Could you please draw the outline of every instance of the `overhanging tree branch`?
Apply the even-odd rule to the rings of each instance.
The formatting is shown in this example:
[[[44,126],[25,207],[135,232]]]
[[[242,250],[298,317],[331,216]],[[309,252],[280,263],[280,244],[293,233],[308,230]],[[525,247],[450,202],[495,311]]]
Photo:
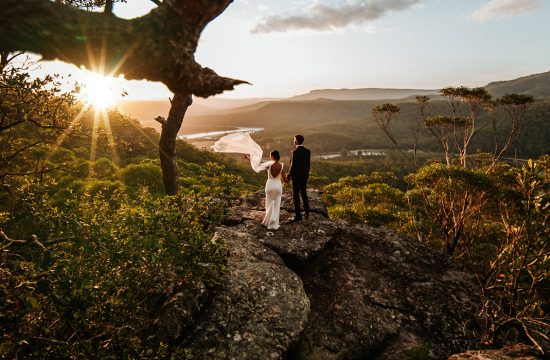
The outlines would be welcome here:
[[[124,74],[127,79],[159,81],[167,85],[169,89],[175,93],[187,93],[205,97],[233,89],[235,85],[246,82],[219,76],[212,70],[201,66],[195,61],[194,56],[200,34],[206,25],[225,10],[232,0],[166,0],[148,14],[136,19],[126,20],[115,16],[81,10],[71,6],[47,0],[1,0],[0,5],[0,51],[27,51],[41,54],[44,59],[51,60],[57,59],[96,71],[115,74]]]

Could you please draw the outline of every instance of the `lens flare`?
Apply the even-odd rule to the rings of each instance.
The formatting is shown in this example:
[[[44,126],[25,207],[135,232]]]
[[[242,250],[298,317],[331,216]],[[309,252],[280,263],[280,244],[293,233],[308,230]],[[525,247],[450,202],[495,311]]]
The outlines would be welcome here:
[[[109,76],[104,76],[97,73],[90,72],[81,89],[80,94],[83,101],[97,110],[104,110],[115,105],[121,98],[121,91],[117,91],[113,78]]]

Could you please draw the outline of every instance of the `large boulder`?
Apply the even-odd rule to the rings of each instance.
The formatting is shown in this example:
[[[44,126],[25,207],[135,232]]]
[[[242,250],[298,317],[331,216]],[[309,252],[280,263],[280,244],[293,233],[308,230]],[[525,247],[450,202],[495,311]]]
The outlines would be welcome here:
[[[241,200],[240,204],[231,210],[223,227],[218,229],[213,241],[225,240],[229,253],[227,270],[218,287],[206,297],[198,291],[196,296],[189,295],[174,299],[162,312],[159,321],[168,324],[166,333],[183,339],[182,345],[191,349],[196,359],[444,359],[452,354],[468,350],[473,346],[474,337],[469,332],[476,323],[475,316],[479,299],[472,277],[451,261],[448,256],[393,231],[329,220],[319,191],[309,191],[313,211],[310,218],[300,223],[289,222],[293,211],[289,193],[285,191],[281,213],[281,228],[277,231],[266,230],[260,223],[264,214],[263,193],[259,192]],[[186,327],[173,320],[179,318],[186,319]]]
[[[288,268],[277,254],[264,246],[252,235],[227,228],[218,228],[213,241],[226,241],[229,253],[226,275],[220,280],[220,286],[214,293],[192,330],[186,334],[183,345],[192,349],[194,358],[201,359],[280,359],[296,341],[304,328],[309,310],[309,301],[299,277]]]
[[[473,344],[468,329],[475,322],[476,306],[480,303],[472,277],[454,264],[449,257],[414,240],[385,229],[376,229],[362,225],[354,226],[344,222],[331,221],[326,216],[326,208],[317,191],[309,193],[314,210],[309,219],[299,223],[291,223],[292,210],[290,196],[285,192],[281,214],[281,228],[277,231],[268,231],[259,224],[263,216],[263,196],[261,192],[242,200],[241,205],[232,210],[226,224],[241,234],[248,234],[275,251],[301,277],[311,304],[309,318],[298,344],[288,355],[292,359],[404,359],[414,357],[443,359],[454,353],[464,351]]]
[[[301,276],[311,303],[310,317],[296,351],[296,358],[303,359],[405,359],[423,354],[422,357],[441,359],[470,347],[473,339],[468,333],[469,325],[473,323],[479,299],[471,277],[455,266],[448,257],[415,241],[385,229],[375,229],[365,226],[348,226],[344,227],[302,271]]]

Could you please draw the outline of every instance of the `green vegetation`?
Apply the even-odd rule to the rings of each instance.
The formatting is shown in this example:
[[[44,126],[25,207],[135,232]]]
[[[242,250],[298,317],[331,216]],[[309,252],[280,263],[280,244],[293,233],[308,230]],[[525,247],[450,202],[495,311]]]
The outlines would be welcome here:
[[[0,287],[0,358],[142,358],[152,354],[157,358],[184,357],[191,355],[167,343],[154,323],[164,303],[176,293],[193,293],[216,285],[224,268],[227,255],[224,244],[211,241],[214,227],[219,224],[232,200],[240,194],[256,187],[245,183],[239,174],[250,176],[249,170],[214,154],[202,152],[183,142],[178,143],[180,179],[185,189],[176,196],[164,196],[161,170],[158,159],[158,133],[141,127],[137,122],[114,111],[99,115],[76,101],[74,92],[62,93],[55,77],[33,80],[21,69],[7,68],[1,73],[0,84]]]
[[[519,94],[525,94],[530,95],[536,98],[541,98],[550,97],[550,72],[544,72],[546,73],[535,74],[508,81],[504,81],[494,82],[487,85],[485,87],[489,93],[496,97],[501,97],[505,95],[514,93]]]
[[[484,89],[471,89],[460,87],[441,90],[452,108],[452,115],[437,115],[425,118],[425,122],[442,148],[444,161],[436,159],[421,166],[415,161],[417,168],[404,178],[405,184],[391,173],[372,172],[368,175],[347,177],[324,187],[326,201],[332,216],[354,222],[366,223],[375,226],[387,226],[413,237],[424,243],[437,248],[469,265],[476,277],[484,300],[478,314],[485,322],[482,327],[482,340],[487,343],[497,344],[509,341],[529,341],[542,352],[544,343],[549,341],[550,325],[547,315],[548,307],[548,280],[550,265],[549,249],[550,239],[550,159],[547,154],[534,161],[530,160],[521,166],[513,166],[499,161],[502,155],[518,139],[529,105],[534,101],[529,95],[507,95],[494,103]],[[500,120],[492,120],[511,124],[504,142],[496,141],[492,153],[469,155],[473,140],[478,133],[477,112],[482,106],[503,107],[505,114]],[[389,137],[394,137],[389,125],[400,108],[387,103],[374,109],[377,123]],[[419,98],[420,114],[425,115],[427,101]],[[399,150],[399,143],[392,141]]]

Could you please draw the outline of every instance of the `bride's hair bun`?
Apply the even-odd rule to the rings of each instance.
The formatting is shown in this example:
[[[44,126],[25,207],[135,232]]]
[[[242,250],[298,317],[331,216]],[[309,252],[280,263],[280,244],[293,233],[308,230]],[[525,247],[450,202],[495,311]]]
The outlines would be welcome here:
[[[280,156],[279,151],[275,150],[273,150],[272,152],[271,150],[270,156],[274,158],[274,159],[278,161],[280,160]]]

